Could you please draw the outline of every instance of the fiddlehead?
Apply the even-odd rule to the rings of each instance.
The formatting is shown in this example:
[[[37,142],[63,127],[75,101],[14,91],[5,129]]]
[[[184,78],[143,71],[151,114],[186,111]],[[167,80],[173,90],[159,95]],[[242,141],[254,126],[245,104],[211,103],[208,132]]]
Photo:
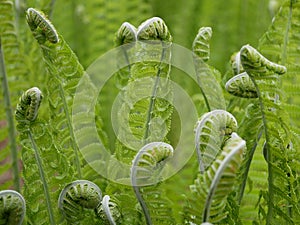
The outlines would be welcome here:
[[[208,168],[209,168],[211,164],[221,152],[224,144],[227,139],[230,138],[231,133],[237,131],[237,121],[230,113],[223,110],[214,110],[203,115],[199,120],[196,125],[195,132],[195,143],[198,159],[200,172],[204,172]]]
[[[0,191],[0,224],[3,225],[21,225],[26,214],[26,206],[25,201],[22,195],[15,191],[11,190],[3,190],[5,191]]]
[[[294,204],[297,200],[297,190],[296,174],[290,165],[290,161],[294,157],[293,148],[287,148],[290,144],[292,138],[288,124],[289,118],[282,105],[283,98],[279,83],[280,76],[286,72],[285,67],[270,61],[260,54],[257,50],[248,45],[242,47],[240,52],[242,65],[252,80],[257,90],[264,129],[265,138],[266,140],[264,150],[266,156],[266,160],[268,164],[268,198],[265,199],[268,206],[268,211],[266,217],[267,224],[274,223],[293,223],[293,217],[291,217],[292,212],[295,218],[299,217],[299,211],[298,206]],[[277,207],[278,201],[286,202]],[[284,206],[289,204],[289,210]]]
[[[157,183],[160,179],[160,174],[168,158],[172,157],[174,151],[172,146],[163,142],[153,142],[146,145],[138,152],[133,161],[131,172],[131,181],[134,191],[139,202],[142,208],[146,221],[148,225],[152,224],[152,219],[158,223],[162,224],[164,218],[170,217],[170,209],[168,209],[165,202],[160,199],[160,193],[156,191],[150,190],[146,188],[142,191],[144,199],[140,191],[140,187],[152,185]],[[146,205],[145,196],[148,201]],[[153,218],[151,218],[150,212],[152,213]],[[147,195],[150,196],[148,199]],[[154,210],[156,212],[151,212]]]
[[[212,36],[212,31],[211,27],[201,27],[199,30],[197,35],[194,40],[192,47],[193,51],[199,58],[205,62],[209,60],[210,54],[210,49],[209,42]]]
[[[193,53],[194,65],[196,72],[197,82],[200,88],[205,101],[207,107],[209,111],[216,109],[225,109],[225,102],[222,90],[219,84],[220,76],[220,72],[210,66],[206,63],[209,59],[210,55],[210,47],[209,42],[212,36],[212,31],[211,27],[201,27],[198,32],[194,40],[192,45]]]
[[[229,80],[226,83],[225,87],[227,91],[228,92],[233,95],[238,97],[247,98],[257,98],[258,96],[254,85],[248,74],[245,72],[242,73],[237,75],[233,77]]]
[[[108,225],[115,225],[120,223],[121,218],[121,214],[117,204],[113,201],[111,201],[109,196],[107,195],[105,195],[102,200],[101,202],[102,203],[98,205],[96,210],[98,217],[100,217],[103,224]]]
[[[221,152],[207,169],[204,173],[199,173],[197,178],[195,179],[194,184],[190,186],[191,192],[192,195],[187,199],[187,204],[183,211],[184,224],[200,224],[208,221],[219,224],[227,224],[226,219],[229,212],[226,210],[227,198],[232,191],[233,191],[237,173],[242,157],[243,152],[245,148],[245,141],[240,138],[235,132],[232,132],[229,138],[225,141]]]
[[[95,184],[89,181],[85,180],[78,180],[71,183],[64,187],[59,196],[58,202],[58,206],[63,216],[68,224],[83,224],[86,222],[91,223],[95,219],[91,216],[94,215],[95,218],[95,213],[94,211],[101,201],[102,197],[102,193],[99,187]],[[88,212],[90,216],[86,216]]]
[[[46,17],[43,13],[33,8],[28,8],[26,16],[27,22],[30,28],[38,42],[40,44],[44,43],[46,40],[50,42],[56,44],[59,40],[59,38],[57,32],[52,24]]]
[[[29,8],[26,13],[27,22],[32,31],[33,35],[38,42],[42,50],[43,56],[46,66],[46,70],[48,74],[47,87],[47,97],[50,109],[50,123],[53,135],[53,141],[69,158],[69,162],[74,162],[73,165],[76,169],[78,177],[81,177],[80,158],[78,152],[78,148],[75,143],[75,139],[73,129],[71,122],[71,109],[77,84],[83,73],[83,69],[78,61],[76,56],[66,43],[63,38],[56,30],[43,13],[35,9]]]
[[[259,53],[259,52],[250,45],[246,45],[241,48],[240,53],[241,62],[244,69],[251,76],[258,76],[258,77],[266,75],[271,72],[273,72],[279,75],[286,73],[286,67],[272,62]]]
[[[130,73],[130,77],[128,84],[124,90],[124,99],[120,107],[118,120],[119,126],[118,140],[116,144],[116,155],[118,159],[130,163],[136,153],[144,144],[155,141],[164,141],[170,128],[172,110],[171,101],[172,96],[169,78],[171,50],[170,50],[172,38],[170,32],[162,19],[155,17],[146,21],[140,25],[137,31],[137,41],[135,51],[135,63],[131,66]]]
[[[130,51],[136,42],[137,40],[136,28],[128,22],[124,22],[121,26],[118,31],[115,38],[115,43],[118,48],[120,46],[117,56],[117,61],[119,69],[116,79],[116,86],[120,89],[122,90],[126,86],[128,81],[130,77],[130,73],[131,65],[133,59],[132,58],[134,54],[133,50]]]
[[[124,22],[121,26],[117,32],[115,39],[115,42],[116,46],[120,46],[124,45],[126,46],[124,47],[128,47],[132,45],[126,45],[127,44],[131,44],[135,43],[137,39],[136,32],[136,28],[131,24],[127,22]]]
[[[23,94],[19,100],[19,103],[16,108],[16,119],[19,123],[19,125],[21,125],[35,121],[36,118],[38,114],[38,110],[41,102],[43,98],[43,96],[41,92],[37,87],[34,87],[29,89]]]
[[[23,149],[22,150],[23,173],[24,185],[24,195],[27,196],[27,217],[31,224],[56,224],[55,218],[58,214],[58,210],[52,206],[59,186],[63,181],[66,182],[70,179],[71,173],[68,162],[63,154],[61,154],[53,143],[51,135],[44,121],[37,118],[38,111],[42,98],[42,92],[37,88],[35,87],[28,90],[21,96],[20,101],[16,108],[16,119],[18,123],[17,128],[20,133],[20,138]]]

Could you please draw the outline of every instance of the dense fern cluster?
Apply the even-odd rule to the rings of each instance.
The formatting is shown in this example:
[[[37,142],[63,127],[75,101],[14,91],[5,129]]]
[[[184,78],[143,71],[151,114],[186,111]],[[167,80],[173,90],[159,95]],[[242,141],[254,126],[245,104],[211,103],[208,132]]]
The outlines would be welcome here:
[[[22,1],[0,0],[0,80],[1,84],[0,137],[0,224],[101,224],[105,225],[126,224],[203,224],[300,224],[299,193],[299,101],[298,92],[299,47],[300,5],[299,0],[241,1],[178,0],[173,5],[155,0],[87,1],[83,4],[76,1]],[[181,169],[177,167],[190,150],[180,142],[183,125],[193,118],[187,114],[183,119],[176,103],[178,86],[184,89],[197,109],[199,121],[191,121],[195,126],[189,132],[194,153]],[[189,58],[182,59],[195,75],[194,80],[171,64],[178,59],[176,42],[191,49]],[[112,48],[114,43],[117,50],[106,53],[112,57],[104,63],[88,65],[99,56]],[[256,41],[263,23],[267,24],[272,15],[272,23],[257,45]],[[226,17],[231,17],[226,29],[217,24]],[[229,64],[224,63],[234,51]],[[253,23],[257,17],[261,21],[257,24]],[[105,78],[99,78],[93,73],[100,74]]]

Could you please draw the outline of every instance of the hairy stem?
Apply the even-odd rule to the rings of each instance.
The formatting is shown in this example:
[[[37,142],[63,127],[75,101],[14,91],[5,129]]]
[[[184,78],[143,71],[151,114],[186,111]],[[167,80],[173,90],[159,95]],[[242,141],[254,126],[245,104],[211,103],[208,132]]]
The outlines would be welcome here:
[[[2,50],[2,46],[1,37],[0,38],[0,80],[2,80],[2,84],[4,100],[5,109],[6,113],[6,117],[8,125],[8,138],[10,146],[11,155],[12,161],[12,167],[13,175],[14,187],[19,193],[20,191],[20,181],[18,163],[18,157],[16,139],[16,134],[14,121],[13,116],[14,118],[14,112],[13,112],[11,103],[10,94],[6,73],[4,59],[4,55]]]

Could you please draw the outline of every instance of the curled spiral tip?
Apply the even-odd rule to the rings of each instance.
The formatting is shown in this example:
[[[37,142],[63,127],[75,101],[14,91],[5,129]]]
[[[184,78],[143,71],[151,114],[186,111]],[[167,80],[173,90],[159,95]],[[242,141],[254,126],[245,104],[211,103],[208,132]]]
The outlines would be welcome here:
[[[32,8],[28,8],[26,12],[26,19],[29,26],[35,37],[38,41],[40,44],[45,42],[47,40],[52,43],[54,43],[54,44],[59,42],[59,38],[58,34],[56,30],[50,21],[43,12],[41,12],[36,9]]]
[[[201,27],[198,32],[198,33],[193,42],[192,48],[194,53],[204,61],[207,61],[209,58],[210,53],[209,51],[210,45],[209,47],[209,42],[212,36],[212,28],[210,27]]]
[[[249,76],[253,76],[254,74],[258,74],[262,72],[265,72],[264,69],[265,68],[276,73],[280,75],[286,73],[286,67],[275,63],[270,61],[257,51],[256,49],[249,45],[245,45],[241,48],[240,53],[240,59],[244,69],[248,72]]]
[[[224,110],[214,110],[204,114],[199,120],[196,125],[195,130],[195,145],[197,153],[200,171],[203,172],[211,165],[214,160],[220,153],[222,149],[221,148],[224,144],[225,141],[229,138],[232,133],[237,131],[237,126],[238,128],[237,122],[234,116],[228,112]]]
[[[155,170],[161,170],[165,164],[167,159],[172,157],[174,150],[172,146],[166,143],[162,142],[151,142],[142,147],[137,154],[133,160],[131,171],[131,177],[132,185],[135,186],[143,185],[147,185],[147,182],[157,182],[155,175]],[[151,178],[155,178],[152,181]]]
[[[229,80],[226,82],[225,87],[226,91],[231,94],[238,97],[247,98],[257,98],[258,96],[256,89],[254,84],[247,73],[245,72],[244,72],[233,77]]]
[[[98,206],[101,201],[102,197],[102,192],[98,186],[92,182],[87,180],[77,180],[65,186],[65,188],[61,191],[58,201],[58,206],[61,212],[65,218],[68,222],[73,222],[77,221],[81,212],[82,208],[89,209],[94,209]]]
[[[137,39],[142,41],[153,40],[160,40],[166,42],[170,42],[172,41],[172,37],[165,23],[161,18],[157,17],[152,17],[141,24],[138,28],[137,35]]]
[[[136,28],[131,24],[127,22],[124,22],[119,29],[116,35],[115,40],[116,45],[119,46],[131,43],[134,43],[137,39],[137,33]]]
[[[19,193],[13,190],[3,190],[5,191],[0,191],[0,222],[1,224],[12,225],[21,225],[23,222],[26,212],[26,204],[24,199],[22,195]]]
[[[39,88],[35,87],[29,89],[20,97],[19,102],[19,103],[16,108],[16,113],[15,113],[17,121],[21,122],[24,121],[35,121],[36,118],[38,114],[38,110],[42,101],[43,97],[42,93]]]

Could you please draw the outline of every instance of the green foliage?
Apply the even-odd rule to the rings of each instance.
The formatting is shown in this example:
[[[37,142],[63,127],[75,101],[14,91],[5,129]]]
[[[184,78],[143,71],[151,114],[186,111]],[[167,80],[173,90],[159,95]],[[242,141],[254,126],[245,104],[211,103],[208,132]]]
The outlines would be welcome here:
[[[74,0],[60,1],[42,0],[16,1],[0,0],[0,79],[1,83],[0,112],[0,188],[19,191],[0,191],[0,224],[207,224],[298,224],[300,220],[299,198],[299,96],[300,88],[298,84],[299,57],[299,23],[300,3],[296,0],[282,0],[214,1],[206,0],[176,1],[139,0],[101,1],[87,0],[84,4]],[[181,85],[197,108],[199,119],[194,129],[196,152],[176,175],[165,180],[166,176],[178,162],[176,156],[189,149],[179,148],[181,124],[191,118],[180,118],[180,113],[172,103],[178,95],[174,82]],[[111,49],[114,45],[119,48],[113,60],[117,69],[99,93],[84,70],[100,55]],[[182,59],[194,73],[194,81],[171,65],[177,56],[172,54],[174,43],[179,43],[191,49],[191,58]],[[78,89],[80,81],[90,83],[88,92]],[[93,99],[95,113],[88,109],[87,101],[98,95],[98,99]],[[258,38],[273,18],[272,23],[256,45]],[[97,72],[104,73],[109,64],[101,67]],[[18,163],[22,161],[22,179],[20,176]],[[113,110],[119,112],[115,118],[110,118]],[[96,130],[87,123],[92,121],[96,126]],[[82,105],[74,107],[75,100]],[[100,174],[100,168],[104,170],[107,174]],[[102,145],[96,143],[100,136]],[[108,173],[112,181],[105,178]],[[193,137],[192,127],[189,134]],[[240,49],[229,59],[230,55]],[[75,127],[74,120],[79,121]]]

